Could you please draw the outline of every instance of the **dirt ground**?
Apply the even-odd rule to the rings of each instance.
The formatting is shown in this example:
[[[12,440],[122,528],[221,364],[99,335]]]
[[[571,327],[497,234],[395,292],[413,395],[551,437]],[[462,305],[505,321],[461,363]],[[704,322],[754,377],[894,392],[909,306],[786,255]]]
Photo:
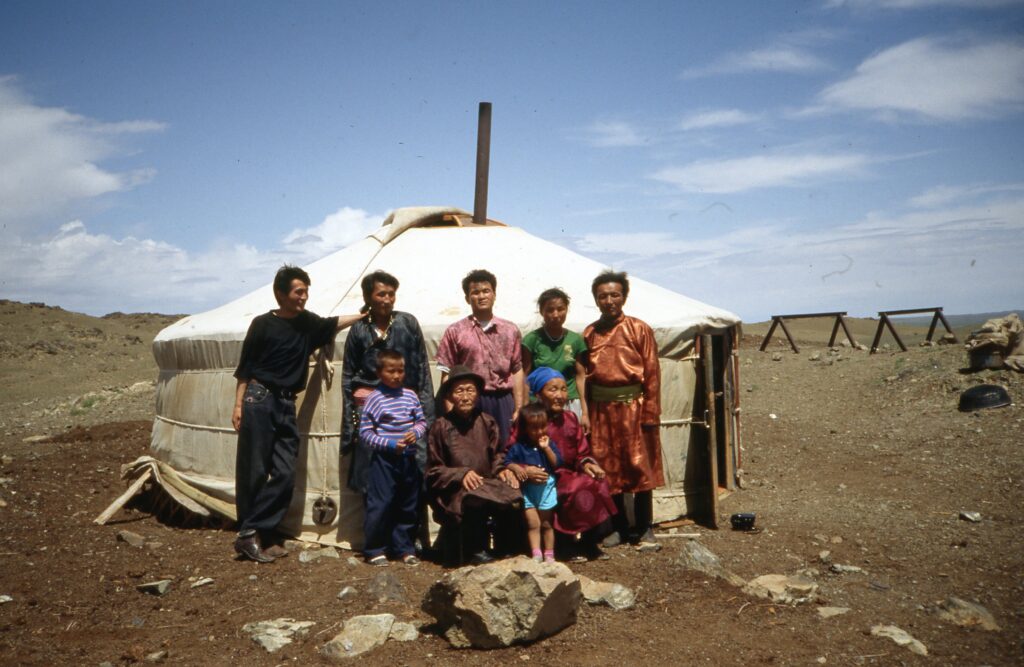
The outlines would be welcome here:
[[[1022,410],[1019,405],[969,414],[956,411],[959,392],[979,382],[1002,383],[1019,402],[1024,394],[1024,377],[1007,371],[961,372],[967,361],[962,346],[917,347],[924,329],[907,327],[908,353],[826,349],[828,322],[807,322],[793,328],[801,353],[774,342],[766,353],[756,351],[766,325],[748,325],[740,353],[744,488],[721,501],[722,526],[734,511],[755,511],[759,533],[684,526],[744,580],[763,574],[812,573],[820,586],[815,600],[793,607],[749,597],[738,589],[676,565],[683,538],[662,536],[657,554],[614,548],[610,560],[570,566],[594,579],[621,583],[637,591],[637,606],[626,611],[584,606],[577,624],[535,645],[485,652],[453,649],[428,630],[415,643],[390,642],[362,659],[363,665],[478,665],[541,664],[1016,665],[1024,662],[1024,595]],[[0,576],[0,637],[0,663],[37,665],[145,662],[146,656],[164,650],[166,664],[321,664],[317,648],[337,633],[344,619],[360,613],[393,612],[399,620],[429,622],[418,601],[443,570],[432,564],[388,569],[401,581],[406,602],[377,603],[365,591],[376,570],[338,558],[302,564],[296,554],[267,566],[232,560],[230,530],[159,521],[144,510],[123,510],[105,527],[91,522],[123,489],[119,466],[147,452],[156,370],[148,345],[157,331],[175,318],[156,315],[121,315],[98,319],[41,306],[0,302]],[[310,635],[270,655],[241,632],[244,623],[282,617],[316,622]],[[951,596],[982,604],[995,616],[1000,631],[952,625],[929,612],[932,605]],[[869,632],[875,624],[897,625],[928,646],[925,658]],[[172,578],[171,590],[160,598],[138,592],[136,584]],[[857,340],[870,344],[875,322],[854,321]],[[142,548],[116,540],[124,528],[147,538]],[[846,615],[820,619],[817,606],[850,607]],[[835,575],[821,556],[834,563],[859,567],[862,571]],[[981,513],[978,524],[958,518],[961,510]],[[358,594],[342,601],[336,594],[349,584]],[[211,577],[213,584],[190,588],[199,577]]]

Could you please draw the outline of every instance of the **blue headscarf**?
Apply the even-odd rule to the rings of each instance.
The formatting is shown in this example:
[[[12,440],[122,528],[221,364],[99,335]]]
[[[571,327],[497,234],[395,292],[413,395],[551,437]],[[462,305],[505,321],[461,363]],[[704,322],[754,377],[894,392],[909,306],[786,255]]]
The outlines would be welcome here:
[[[527,381],[531,393],[538,396],[549,381],[553,379],[560,379],[565,380],[564,376],[559,372],[548,367],[538,367],[529,374]]]

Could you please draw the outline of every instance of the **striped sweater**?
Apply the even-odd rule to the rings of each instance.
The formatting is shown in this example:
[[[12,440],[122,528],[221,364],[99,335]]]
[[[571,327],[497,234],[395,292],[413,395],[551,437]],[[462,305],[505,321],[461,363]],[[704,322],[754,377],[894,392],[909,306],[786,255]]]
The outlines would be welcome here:
[[[391,388],[381,384],[368,397],[362,409],[359,431],[360,440],[373,449],[380,450],[395,451],[397,442],[410,430],[415,432],[417,439],[421,439],[426,433],[427,425],[421,405],[416,393],[407,388]],[[409,453],[416,452],[414,445],[406,448]]]

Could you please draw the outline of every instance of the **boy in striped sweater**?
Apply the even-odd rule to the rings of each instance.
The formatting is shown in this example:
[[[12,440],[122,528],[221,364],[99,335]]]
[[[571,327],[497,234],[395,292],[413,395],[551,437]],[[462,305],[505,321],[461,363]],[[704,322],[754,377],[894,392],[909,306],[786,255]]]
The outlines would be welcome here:
[[[426,434],[427,425],[421,404],[415,392],[403,386],[405,367],[404,358],[398,351],[384,349],[379,352],[376,362],[379,385],[367,398],[360,418],[359,437],[372,453],[365,497],[364,556],[370,565],[387,566],[387,553],[408,565],[419,565],[419,560],[415,554],[418,498],[423,478],[416,460],[416,442]]]

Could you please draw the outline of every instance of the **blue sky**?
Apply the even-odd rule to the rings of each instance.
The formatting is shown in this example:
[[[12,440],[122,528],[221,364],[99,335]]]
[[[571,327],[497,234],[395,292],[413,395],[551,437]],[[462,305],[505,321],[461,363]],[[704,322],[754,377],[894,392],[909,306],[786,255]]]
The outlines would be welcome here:
[[[393,207],[446,204],[472,209],[477,103],[494,103],[488,215],[756,322],[774,313],[843,310],[862,316],[879,310],[942,305],[953,314],[1021,307],[1024,299],[1024,3],[1006,0],[820,0],[816,2],[218,3],[58,2],[0,2],[0,296],[98,314],[114,311],[199,312],[266,284],[281,262],[309,263],[367,234]]]

